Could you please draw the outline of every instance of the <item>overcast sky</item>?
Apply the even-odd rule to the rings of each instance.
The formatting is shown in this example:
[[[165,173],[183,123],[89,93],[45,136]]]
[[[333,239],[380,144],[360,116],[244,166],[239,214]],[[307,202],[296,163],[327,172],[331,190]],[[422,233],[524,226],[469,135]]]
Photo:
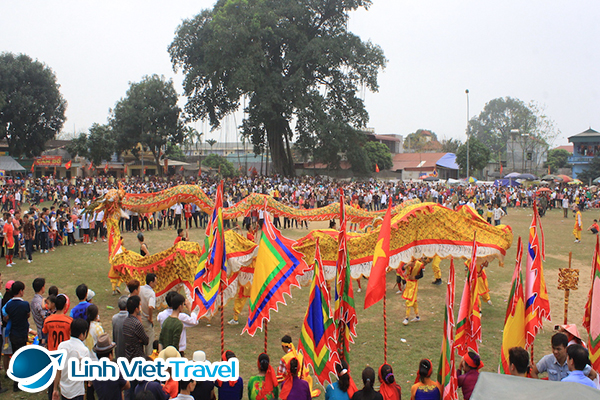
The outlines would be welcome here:
[[[365,40],[370,40],[382,47],[388,60],[387,68],[379,75],[380,92],[364,94],[370,117],[369,125],[378,133],[408,134],[420,128],[433,130],[442,138],[465,138],[467,111],[465,89],[470,91],[470,116],[478,115],[490,99],[507,96],[540,103],[562,134],[555,144],[566,144],[568,137],[591,127],[600,130],[600,22],[600,5],[598,1],[524,0],[373,0],[372,8],[352,13],[348,28]],[[145,75],[154,73],[173,78],[180,94],[182,76],[173,72],[167,50],[181,21],[213,6],[215,0],[108,0],[98,1],[76,0],[36,0],[18,1],[0,0],[0,52],[24,53],[46,64],[55,71],[63,95],[68,102],[66,132],[85,131],[95,122],[106,123],[109,110],[125,94],[130,82],[139,81]],[[240,116],[224,121],[223,128],[207,136],[222,141],[234,141]],[[199,121],[195,127],[208,134],[208,125]]]

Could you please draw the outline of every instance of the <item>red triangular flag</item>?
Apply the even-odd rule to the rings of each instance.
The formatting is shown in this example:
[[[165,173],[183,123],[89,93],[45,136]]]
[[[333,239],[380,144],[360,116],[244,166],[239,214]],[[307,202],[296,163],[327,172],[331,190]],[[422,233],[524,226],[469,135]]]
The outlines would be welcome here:
[[[390,256],[389,252],[391,232],[391,202],[388,202],[388,208],[384,217],[379,236],[374,252],[372,265],[365,297],[365,301],[364,308],[366,309],[383,299],[386,289],[386,274],[389,263]]]
[[[32,164],[31,169],[31,173],[33,173],[35,168],[36,162],[35,164],[35,160]]]
[[[124,174],[127,174],[128,170],[128,168],[127,164],[125,164],[124,169]]]
[[[181,172],[185,171],[184,170],[184,166],[181,166],[180,169]]]
[[[90,162],[89,167],[88,165],[88,170],[94,169],[93,168],[93,162]]]
[[[144,167],[143,171],[143,175],[146,175],[147,171],[147,167]]]
[[[380,170],[378,166],[378,164],[376,164],[375,170],[378,174],[380,171]]]
[[[109,163],[105,164],[104,171],[106,174],[108,171],[108,164]]]
[[[198,177],[201,177],[202,170],[201,172],[201,166],[199,166],[198,175]]]
[[[68,170],[72,169],[71,168],[72,162],[71,160],[69,161],[65,164],[65,168]]]

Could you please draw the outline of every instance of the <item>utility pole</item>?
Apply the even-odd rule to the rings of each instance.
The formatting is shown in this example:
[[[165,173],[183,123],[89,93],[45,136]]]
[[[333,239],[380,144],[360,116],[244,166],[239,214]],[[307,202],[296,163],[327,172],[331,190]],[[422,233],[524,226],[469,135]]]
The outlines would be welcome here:
[[[469,114],[469,90],[467,89],[465,90],[467,105],[467,139],[466,143],[467,149],[467,168],[466,175],[467,181],[469,178],[469,173],[470,169],[469,162],[469,141],[470,135]]]

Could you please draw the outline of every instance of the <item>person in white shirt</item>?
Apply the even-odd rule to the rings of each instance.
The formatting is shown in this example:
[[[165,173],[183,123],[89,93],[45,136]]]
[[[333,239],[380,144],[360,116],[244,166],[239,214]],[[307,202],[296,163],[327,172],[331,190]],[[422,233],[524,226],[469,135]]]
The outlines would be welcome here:
[[[501,209],[497,203],[495,203],[494,206],[493,213],[494,225],[496,226],[500,225],[501,218],[505,215],[504,211]]]
[[[147,356],[151,355],[153,350],[152,345],[154,341],[155,333],[154,335],[153,314],[156,304],[156,295],[154,291],[157,281],[156,275],[152,273],[148,273],[146,276],[146,285],[142,286],[139,294],[141,301],[140,307],[141,311],[141,321],[144,328],[145,332],[149,339],[148,345],[145,346],[145,352]]]
[[[179,388],[179,392],[178,396],[173,399],[176,400],[194,400],[194,398],[191,394],[194,390],[196,386],[196,381],[194,380],[184,381],[186,380],[181,380],[178,382]]]
[[[197,317],[197,313],[192,311],[190,315],[180,312],[178,318],[183,324],[183,329],[180,338],[178,349],[181,355],[183,356],[187,346],[186,332],[186,328],[196,326],[199,321]],[[165,300],[169,307],[161,312],[157,316],[157,320],[161,327],[166,319],[172,314],[173,310],[171,307],[170,301],[173,295],[178,292],[171,291],[167,293]],[[190,300],[186,298],[185,306],[188,310],[192,310],[192,306]]]
[[[60,400],[61,396],[65,399],[83,399],[85,392],[84,381],[74,381],[68,379],[69,371],[69,364],[68,360],[72,358],[76,358],[80,360],[86,357],[92,358],[91,353],[84,343],[88,333],[89,326],[88,322],[83,319],[74,319],[71,325],[71,338],[59,344],[57,350],[66,350],[66,362],[63,370],[58,370],[54,383],[54,390],[52,394],[52,400]]]

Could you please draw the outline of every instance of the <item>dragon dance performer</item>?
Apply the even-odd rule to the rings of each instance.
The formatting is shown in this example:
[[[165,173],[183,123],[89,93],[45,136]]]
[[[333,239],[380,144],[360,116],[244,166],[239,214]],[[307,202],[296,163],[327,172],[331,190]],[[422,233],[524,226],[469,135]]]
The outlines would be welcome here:
[[[417,259],[411,261],[403,267],[404,273],[404,278],[406,281],[406,287],[401,298],[405,299],[406,311],[405,318],[403,321],[403,325],[408,325],[409,321],[411,307],[412,309],[413,307],[415,316],[412,320],[414,322],[420,321],[417,301],[418,291],[418,280],[423,277],[423,270],[428,262],[428,261],[425,257],[419,260]]]
[[[309,368],[307,368],[304,362],[302,354],[297,352],[292,342],[291,336],[285,335],[281,340],[282,349],[285,354],[281,359],[277,372],[277,379],[279,383],[283,382],[288,377],[289,373],[287,367],[292,359],[296,358],[299,364],[298,373],[298,377],[308,382],[311,393],[311,397],[317,397],[321,394],[319,389],[313,389],[313,380],[309,373]]]
[[[582,223],[582,216],[579,205],[575,205],[574,210],[576,211],[575,218],[575,222],[573,230],[573,234],[575,237],[575,243],[580,243],[581,239]]]
[[[437,285],[441,285],[442,283],[442,275],[440,267],[441,259],[438,255],[435,255],[432,260],[431,264],[432,266],[432,270],[434,274],[435,281],[431,284]]]

